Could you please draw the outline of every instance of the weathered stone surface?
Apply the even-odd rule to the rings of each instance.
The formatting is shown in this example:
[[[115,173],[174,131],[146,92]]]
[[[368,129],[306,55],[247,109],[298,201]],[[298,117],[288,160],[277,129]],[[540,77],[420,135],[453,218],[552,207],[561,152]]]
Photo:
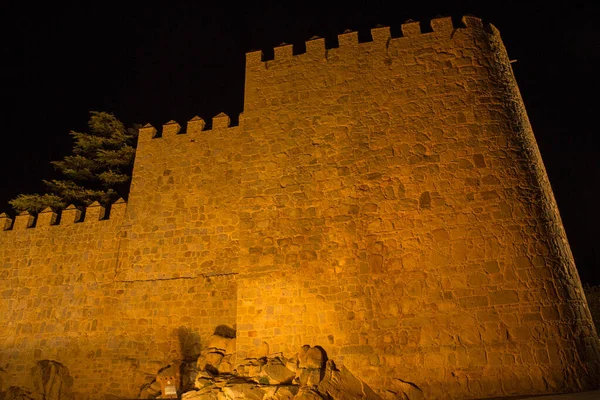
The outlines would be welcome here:
[[[325,353],[322,348],[318,347],[303,346],[301,350],[298,354],[298,364],[299,368],[320,369],[324,367],[326,361],[326,357]]]
[[[198,360],[198,367],[204,369],[206,369],[207,366],[211,366],[217,369],[218,369],[219,366],[224,356],[222,353],[216,352],[211,352],[205,355],[201,355],[199,359]]]
[[[328,360],[323,380],[318,385],[318,391],[329,396],[334,400],[356,400],[360,399],[379,400],[381,399],[370,387],[358,379],[344,366],[338,370],[332,360]]]
[[[190,391],[185,393],[181,396],[181,400],[215,400],[219,399],[218,392],[216,391],[207,391],[203,392],[197,391]]]
[[[233,339],[227,338],[217,335],[212,335],[209,339],[207,348],[212,349],[220,350],[224,352],[228,349],[229,345],[229,344]]]
[[[262,382],[262,377],[266,378],[268,384],[272,385],[289,384],[291,383],[295,376],[295,372],[288,369],[281,360],[277,359],[271,359],[262,367],[259,378]]]
[[[219,368],[219,373],[223,373],[225,374],[232,373],[234,369],[233,366],[233,353],[225,356],[224,356],[219,365],[218,370]]]
[[[307,386],[311,387],[319,384],[323,377],[323,373],[321,369],[311,369],[305,368],[307,369],[300,369],[296,376],[295,382],[302,386]]]
[[[394,397],[397,398],[409,400],[424,400],[425,397],[422,391],[414,383],[404,381],[400,379],[395,379],[391,388],[390,387],[390,392],[393,393]]]
[[[299,389],[299,387],[295,386],[280,386],[282,387],[278,387],[274,394],[272,398],[274,400],[289,400],[293,399],[296,394],[298,393]]]
[[[302,387],[299,391],[294,397],[295,400],[323,400],[324,397],[317,392],[313,390],[306,387]]]
[[[239,384],[228,385],[222,388],[222,391],[227,399],[237,399],[242,398],[252,400],[262,400],[265,395],[265,390],[262,388],[253,384],[241,383]]]

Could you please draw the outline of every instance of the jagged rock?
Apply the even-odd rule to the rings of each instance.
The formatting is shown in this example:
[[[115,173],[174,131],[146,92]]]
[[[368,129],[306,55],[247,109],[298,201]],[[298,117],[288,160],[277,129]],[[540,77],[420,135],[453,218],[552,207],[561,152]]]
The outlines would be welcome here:
[[[241,383],[239,384],[228,385],[222,388],[223,393],[227,399],[237,399],[242,398],[250,400],[262,400],[265,396],[265,390],[255,384]]]
[[[202,392],[198,391],[192,391],[184,393],[181,397],[181,400],[217,400],[218,398],[218,391],[214,391],[210,390],[212,391],[206,391]]]
[[[198,371],[196,367],[196,363],[189,363],[187,362],[182,364],[180,368],[181,374],[181,391],[186,392],[193,389],[195,384],[196,378],[198,374]]]
[[[263,366],[258,379],[262,382],[264,377],[269,385],[273,385],[286,384],[290,384],[293,380],[295,376],[295,372],[291,371],[279,360],[279,363],[275,362],[270,362]]]
[[[289,359],[286,359],[286,364],[285,362],[286,368],[287,368],[292,371],[297,372],[298,368],[298,359],[297,355],[296,355]]]
[[[206,371],[198,371],[194,384],[194,388],[198,389],[200,390],[215,384],[215,376],[212,374]]]
[[[68,368],[58,362],[50,360],[41,360],[32,368],[31,373],[34,385],[35,391],[43,395],[44,400],[72,400],[72,395],[71,391],[73,384],[73,378],[70,376]]]
[[[236,368],[237,373],[239,376],[252,378],[257,380],[260,376],[262,368],[266,363],[268,359],[264,358],[260,359],[250,358],[251,359],[246,359],[244,364],[240,365]]]
[[[229,345],[229,342],[234,339],[227,338],[217,335],[213,335],[209,338],[208,342],[207,349],[216,349],[220,350],[224,353],[226,351]]]
[[[298,363],[297,361],[296,377],[294,381],[302,386],[309,386],[318,385],[324,375],[325,362],[327,361],[327,356],[324,350],[320,346],[312,347],[305,345],[301,349],[297,356]]]
[[[277,386],[262,386],[261,388],[265,393],[263,399],[273,399],[274,396],[278,388]]]
[[[225,354],[230,355],[235,354],[236,350],[236,339],[234,338],[231,339],[230,338],[225,353]]]
[[[232,354],[228,354],[223,357],[219,366],[219,373],[224,374],[230,374],[232,373],[234,369],[233,370],[232,360],[233,356]]]
[[[294,400],[323,400],[323,396],[322,396],[317,392],[313,390],[306,387],[302,387],[299,391],[294,397]]]
[[[154,381],[145,384],[141,387],[140,392],[138,396],[139,399],[153,399],[160,395],[161,391],[161,387],[159,382],[155,380],[152,380]]]
[[[296,374],[295,383],[299,384],[302,386],[311,386],[318,385],[321,380],[322,376],[321,369],[300,369],[298,374]]]
[[[182,394],[181,399],[182,400],[199,400],[200,396],[199,392],[195,390],[191,390],[193,391],[189,391]]]
[[[357,400],[361,399],[378,400],[382,398],[376,394],[370,387],[356,377],[344,366],[338,370],[332,360],[327,361],[323,380],[318,384],[318,392],[326,394],[334,400]]]
[[[202,352],[204,353],[198,358],[197,364],[197,368],[201,370],[210,370],[211,372],[218,371],[219,366],[224,356],[224,354],[220,352],[210,352],[206,353]]]
[[[284,386],[282,387],[277,387],[277,389],[272,397],[273,400],[289,400],[293,399],[296,394],[297,394],[299,390],[299,386]]]
[[[214,382],[210,379],[209,379],[201,377],[196,379],[194,386],[197,389],[203,389],[209,386],[215,385],[214,384]]]
[[[308,400],[356,400],[360,399],[383,400],[371,388],[353,375],[344,365],[338,370],[333,361],[327,359],[327,355],[321,347],[304,346],[297,355],[289,359],[279,352],[268,357],[256,358],[248,358],[234,370],[232,374],[214,373],[210,370],[198,371],[194,390],[184,395],[182,400],[229,400],[238,399],[261,400],[289,400],[293,399]],[[230,363],[232,355],[221,355],[220,367]]]
[[[233,355],[235,352],[235,338],[223,336],[235,334],[235,331],[224,329],[228,327],[221,327],[221,330],[217,329],[213,335],[209,338],[207,347],[203,350],[198,358],[196,366],[198,370],[206,370],[215,375],[222,373],[230,373],[233,369],[231,364],[229,358],[221,371],[221,364],[226,355]]]

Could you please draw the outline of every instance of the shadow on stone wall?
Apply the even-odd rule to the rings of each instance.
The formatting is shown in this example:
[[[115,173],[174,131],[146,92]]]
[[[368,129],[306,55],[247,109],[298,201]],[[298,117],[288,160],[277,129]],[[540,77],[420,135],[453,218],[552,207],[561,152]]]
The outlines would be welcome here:
[[[201,352],[201,342],[199,334],[196,332],[190,331],[190,329],[184,326],[182,326],[177,329],[177,336],[179,340],[180,349],[180,353],[182,356],[182,362],[188,362],[197,360]]]

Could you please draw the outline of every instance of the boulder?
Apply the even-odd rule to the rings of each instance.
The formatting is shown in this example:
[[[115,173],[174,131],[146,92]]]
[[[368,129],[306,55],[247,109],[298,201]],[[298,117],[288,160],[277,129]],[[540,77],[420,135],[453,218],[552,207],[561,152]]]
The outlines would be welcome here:
[[[266,383],[270,385],[291,384],[295,376],[295,372],[290,370],[278,359],[276,359],[280,362],[269,362],[263,366],[260,372],[259,379],[261,383],[264,383],[264,379],[266,379]]]
[[[224,354],[220,352],[212,352],[205,354],[201,355],[197,363],[197,367],[201,369],[206,369],[207,365],[212,367],[217,370],[224,356]]]
[[[262,367],[267,363],[267,359],[263,358],[263,359],[250,358],[245,360],[244,364],[239,365],[236,369],[238,375],[242,377],[247,377],[256,380],[257,382],[261,374]]]
[[[327,360],[327,356],[324,350],[320,346],[312,347],[305,345],[300,350],[297,356],[297,365],[295,382],[303,386],[309,386],[318,385],[323,377],[325,364]]]
[[[227,348],[225,352],[225,354],[230,355],[235,354],[236,350],[236,339],[234,338],[230,338],[227,344]]]
[[[194,388],[200,390],[201,390],[207,387],[213,386],[214,384],[213,380],[205,377],[198,376],[196,380],[195,379]]]
[[[297,371],[299,367],[298,366],[299,362],[298,359],[298,355],[296,355],[291,358],[287,359],[285,359],[285,364],[288,369],[295,372]]]
[[[214,349],[219,350],[224,353],[225,353],[229,346],[229,344],[233,339],[228,338],[217,335],[213,335],[209,338],[208,342],[207,349]]]
[[[300,370],[296,373],[296,377],[294,383],[298,384],[301,386],[314,386],[319,384],[322,378],[322,373],[321,369],[311,369],[305,368]]]
[[[318,369],[323,368],[327,359],[325,352],[322,348],[318,347],[311,347],[306,353],[306,357],[303,364],[300,365],[301,368],[313,368]]]
[[[233,363],[233,355],[225,355],[221,361],[219,367],[218,367],[220,375],[221,374],[230,374],[234,372],[232,361]]]
[[[299,390],[299,386],[281,386],[276,388],[276,390],[272,397],[273,400],[289,400],[293,399],[296,394],[297,394]]]

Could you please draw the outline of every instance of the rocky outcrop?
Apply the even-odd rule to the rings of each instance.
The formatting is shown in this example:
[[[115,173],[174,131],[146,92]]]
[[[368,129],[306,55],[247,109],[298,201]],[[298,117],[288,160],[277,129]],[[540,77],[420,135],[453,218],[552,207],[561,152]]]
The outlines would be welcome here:
[[[338,369],[332,360],[328,360],[325,350],[320,347],[303,346],[296,355],[287,359],[283,354],[267,355],[257,358],[249,358],[232,369],[231,364],[234,355],[235,338],[214,335],[210,338],[209,343],[198,359],[194,388],[182,394],[181,400],[225,400],[240,399],[263,400],[271,399],[282,400],[337,400],[370,399],[377,400],[381,399],[373,390],[344,367]],[[266,345],[264,353],[268,353],[268,346]]]
[[[73,379],[70,375],[68,368],[59,362],[51,360],[40,360],[30,371],[30,381],[33,387],[24,387],[12,386],[5,388],[7,384],[8,378],[5,374],[0,373],[0,399],[5,400],[74,400],[72,393]]]

